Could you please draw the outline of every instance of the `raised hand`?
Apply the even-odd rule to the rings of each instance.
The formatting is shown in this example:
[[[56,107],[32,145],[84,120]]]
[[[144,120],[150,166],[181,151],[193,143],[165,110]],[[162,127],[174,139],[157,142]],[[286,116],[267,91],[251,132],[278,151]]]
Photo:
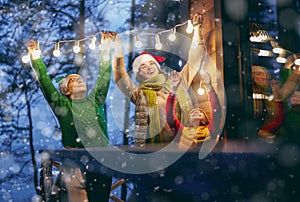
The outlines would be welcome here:
[[[114,40],[117,34],[115,32],[109,31],[108,32],[104,31],[100,33],[102,34],[102,35],[101,42],[102,43],[103,43],[110,40]]]
[[[176,93],[177,90],[179,85],[181,82],[181,77],[177,71],[175,70],[173,70],[170,74],[170,81],[171,89],[173,93]]]

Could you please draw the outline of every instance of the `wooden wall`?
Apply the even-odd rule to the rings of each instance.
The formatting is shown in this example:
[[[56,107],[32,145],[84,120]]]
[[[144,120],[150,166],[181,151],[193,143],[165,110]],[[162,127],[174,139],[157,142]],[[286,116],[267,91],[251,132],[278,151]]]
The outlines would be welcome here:
[[[196,13],[199,13],[203,15],[203,27],[204,39],[208,54],[209,58],[205,64],[205,68],[211,75],[214,87],[218,92],[220,100],[224,101],[224,92],[221,92],[223,87],[223,56],[222,33],[221,6],[220,0],[190,0],[190,16],[192,16]],[[211,110],[210,105],[207,94],[201,96],[197,94],[201,78],[200,73],[195,79],[191,86],[192,93],[196,98],[193,100],[198,100],[198,104],[202,109],[206,109],[207,113],[210,115]]]

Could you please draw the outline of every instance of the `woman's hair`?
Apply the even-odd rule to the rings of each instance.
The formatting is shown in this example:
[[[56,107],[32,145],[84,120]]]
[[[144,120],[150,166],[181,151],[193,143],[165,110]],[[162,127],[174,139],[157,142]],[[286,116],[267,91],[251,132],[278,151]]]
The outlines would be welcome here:
[[[265,67],[261,66],[254,66],[256,65],[252,66],[252,73],[253,91],[257,93],[266,93],[268,91],[269,87],[269,81],[270,75],[268,71]],[[264,75],[265,77],[265,82],[264,84],[256,82],[256,78],[255,77],[257,73],[260,73]]]

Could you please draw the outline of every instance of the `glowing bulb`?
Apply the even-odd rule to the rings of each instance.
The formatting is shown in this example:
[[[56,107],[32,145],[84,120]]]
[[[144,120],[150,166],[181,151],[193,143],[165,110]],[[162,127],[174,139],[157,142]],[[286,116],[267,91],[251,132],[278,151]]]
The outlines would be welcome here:
[[[188,20],[188,24],[186,30],[186,31],[188,34],[192,33],[194,28],[193,27],[191,20]]]
[[[143,44],[143,43],[139,40],[138,35],[135,35],[135,41],[136,39],[135,46],[137,48],[141,48]]]
[[[168,37],[170,41],[175,41],[176,39],[175,31],[176,33],[175,27],[172,32],[169,36],[170,37]]]
[[[259,50],[258,56],[269,56],[270,55],[269,52],[270,51],[264,50]]]
[[[203,95],[205,92],[206,91],[202,88],[199,88],[197,91],[197,92],[199,95]]]
[[[296,66],[297,64],[299,67],[300,63],[300,59],[296,59],[294,62]]]
[[[162,49],[162,44],[160,42],[159,36],[157,35],[155,35],[156,45],[155,43],[155,48],[158,50]]]
[[[273,52],[277,54],[281,54],[283,51],[283,49],[279,47],[276,47],[272,49]]]
[[[135,46],[137,48],[141,48],[143,44],[142,43],[141,41],[136,41]]]
[[[280,63],[286,63],[286,58],[282,57],[283,56],[278,56],[276,59],[277,62]]]
[[[176,37],[177,36],[173,33],[169,35],[169,40],[171,41],[175,41]]]
[[[272,101],[274,99],[274,95],[273,94],[269,96],[266,96],[266,98],[268,101]]]
[[[28,55],[26,55],[22,57],[22,62],[24,63],[28,63],[30,60],[30,56]]]
[[[59,57],[60,55],[60,50],[55,50],[54,49],[53,54],[55,57]]]
[[[60,56],[59,43],[56,43],[55,46],[55,51],[54,49],[53,54],[55,57],[59,57]]]
[[[75,46],[73,48],[73,52],[75,53],[79,53],[80,51],[79,41],[76,41]]]
[[[162,44],[160,43],[156,43],[155,46],[156,49],[158,50],[162,49]]]
[[[89,47],[91,50],[95,49],[96,36],[93,36],[89,45]]]

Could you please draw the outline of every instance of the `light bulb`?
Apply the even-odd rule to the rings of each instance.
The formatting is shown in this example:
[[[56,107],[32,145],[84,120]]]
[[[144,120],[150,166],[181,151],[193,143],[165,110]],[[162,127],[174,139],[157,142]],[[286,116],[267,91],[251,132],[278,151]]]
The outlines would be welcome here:
[[[269,56],[270,55],[269,51],[265,50],[259,50],[258,56]]]
[[[136,39],[135,46],[137,48],[141,48],[143,44],[143,43],[139,40],[138,35],[135,35],[135,41]]]
[[[73,48],[73,52],[75,53],[79,53],[80,51],[79,41],[76,41],[75,46]]]
[[[140,41],[136,41],[135,46],[137,48],[141,48],[143,45],[144,44]]]
[[[91,50],[95,49],[95,43],[91,43],[90,42],[89,47]]]
[[[168,37],[170,41],[175,41],[176,39],[176,34],[175,36],[176,30],[177,29],[173,28],[172,33],[168,36],[170,37]]]
[[[199,88],[197,91],[197,92],[199,95],[203,95],[205,92],[206,91],[202,88]]]
[[[28,55],[26,55],[22,57],[22,62],[24,63],[28,63],[30,60],[30,56]]]
[[[55,57],[59,57],[60,56],[59,43],[56,43],[55,46],[55,51],[54,49],[53,54]]]
[[[96,36],[93,36],[89,45],[89,47],[91,50],[95,49]]]
[[[155,46],[156,49],[158,50],[162,49],[162,44],[160,43],[156,43]]]
[[[155,48],[158,50],[162,49],[162,44],[160,42],[159,36],[157,35],[155,35],[155,42],[156,40]]]
[[[186,31],[188,34],[192,33],[194,28],[193,27],[191,20],[188,20],[188,24],[186,30]]]
[[[169,40],[171,41],[175,41],[176,40],[176,36],[175,33],[171,33],[169,36]]]
[[[278,56],[276,59],[277,62],[280,63],[286,63],[286,58],[282,57],[283,56]]]
[[[299,67],[300,63],[300,59],[296,59],[294,62],[296,66],[297,64]]]
[[[59,50],[55,50],[54,49],[53,54],[55,57],[59,57],[60,55],[60,51]]]
[[[276,47],[272,49],[273,52],[277,54],[281,54],[283,51],[283,49],[279,47]]]

